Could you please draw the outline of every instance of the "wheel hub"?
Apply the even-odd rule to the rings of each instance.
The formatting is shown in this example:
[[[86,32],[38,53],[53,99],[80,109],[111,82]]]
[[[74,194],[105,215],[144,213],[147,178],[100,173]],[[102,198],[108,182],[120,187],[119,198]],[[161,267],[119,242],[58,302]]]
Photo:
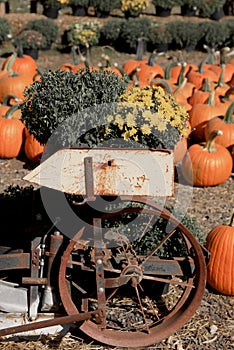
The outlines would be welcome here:
[[[131,276],[131,283],[133,287],[137,287],[135,286],[140,283],[143,278],[143,272],[141,268],[137,265],[132,265],[130,264],[125,267],[121,273],[122,276]]]

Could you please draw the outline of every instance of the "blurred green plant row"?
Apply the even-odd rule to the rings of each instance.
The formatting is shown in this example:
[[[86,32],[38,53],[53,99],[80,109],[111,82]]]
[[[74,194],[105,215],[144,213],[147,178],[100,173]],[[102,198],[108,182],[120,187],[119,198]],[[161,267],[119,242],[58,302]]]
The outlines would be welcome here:
[[[136,51],[137,45],[139,38],[143,39],[145,43],[146,51],[151,52],[155,49],[159,51],[158,46],[162,44],[166,44],[166,50],[185,50],[190,46],[199,51],[204,51],[204,45],[218,50],[223,47],[227,46],[231,48],[234,47],[234,19],[228,18],[220,22],[207,20],[196,22],[185,20],[176,20],[167,22],[163,22],[146,17],[130,18],[116,18],[107,19],[103,24],[93,19],[88,20],[84,18],[74,22],[66,29],[62,33],[57,23],[48,18],[30,20],[22,30],[28,29],[37,31],[46,36],[47,44],[56,44],[56,48],[70,49],[74,45],[81,47],[90,46],[102,46],[107,45],[112,46],[116,51],[131,53]],[[12,40],[12,29],[7,17],[0,17],[0,43],[7,41]]]

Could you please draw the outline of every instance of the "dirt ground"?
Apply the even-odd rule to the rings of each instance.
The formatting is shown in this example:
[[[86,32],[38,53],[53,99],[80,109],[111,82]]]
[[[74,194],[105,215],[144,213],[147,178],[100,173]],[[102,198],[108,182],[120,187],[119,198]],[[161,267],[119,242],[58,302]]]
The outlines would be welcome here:
[[[234,349],[234,301],[233,297],[222,295],[212,290],[207,286],[202,303],[190,321],[180,330],[164,341],[147,349],[174,349],[181,350],[190,349],[197,350],[199,349],[228,350]],[[231,215],[233,210],[234,196],[234,173],[224,184],[209,188],[190,188],[183,180],[179,183],[175,183],[175,192],[180,193],[181,207],[187,206],[188,214],[195,218],[200,226],[205,237],[213,227],[219,224],[227,222]],[[78,332],[74,334],[67,334],[66,336],[42,337],[35,341],[30,341],[22,337],[18,337],[12,341],[0,341],[0,349],[80,349],[89,350],[122,349],[117,347],[113,348],[98,343]],[[10,185],[28,186],[28,183],[22,179],[35,165],[30,164],[21,154],[17,159],[0,159],[0,194]],[[71,54],[60,54],[55,48],[48,52],[44,51],[40,53],[38,61],[39,68],[44,69],[54,69],[66,62],[71,62]],[[30,19],[42,16],[34,14],[8,14],[7,16],[14,27],[15,34]],[[199,63],[204,54],[199,52],[185,53],[184,57],[187,62]],[[60,16],[56,21],[63,29],[74,19],[70,14]],[[158,57],[158,62],[164,67],[177,52],[167,52],[166,54]],[[123,63],[127,58],[133,57],[133,55],[121,55],[117,52],[112,55],[119,63]],[[93,64],[97,64],[100,58],[101,49],[97,48],[93,53]],[[2,48],[2,52],[5,53],[12,48],[9,46]],[[175,204],[175,199],[172,198],[170,203]],[[0,56],[0,65],[4,57]],[[181,167],[178,165],[178,173]],[[189,198],[186,196],[189,192]]]

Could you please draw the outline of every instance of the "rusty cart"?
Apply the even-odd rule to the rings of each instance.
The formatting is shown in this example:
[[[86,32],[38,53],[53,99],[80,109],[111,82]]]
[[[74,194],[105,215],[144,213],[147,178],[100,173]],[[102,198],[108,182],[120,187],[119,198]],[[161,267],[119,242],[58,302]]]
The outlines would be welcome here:
[[[40,186],[43,204],[53,224],[49,232],[35,232],[26,249],[12,251],[11,247],[0,246],[0,312],[0,336],[8,337],[14,334],[34,334],[58,332],[74,325],[91,338],[110,346],[131,347],[148,346],[161,341],[171,335],[190,319],[200,304],[206,284],[206,261],[203,248],[188,229],[157,199],[166,198],[174,194],[174,174],[173,153],[167,150],[147,149],[99,149],[70,148],[57,151],[28,174],[25,179]]]

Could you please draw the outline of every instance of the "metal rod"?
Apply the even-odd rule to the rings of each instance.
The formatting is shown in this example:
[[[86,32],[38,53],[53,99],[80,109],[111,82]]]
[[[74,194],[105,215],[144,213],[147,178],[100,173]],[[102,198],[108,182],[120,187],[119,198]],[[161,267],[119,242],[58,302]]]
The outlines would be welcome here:
[[[34,322],[27,324],[13,327],[9,327],[4,329],[0,329],[0,336],[4,336],[22,332],[25,332],[38,329],[49,327],[57,325],[61,325],[66,324],[73,323],[90,319],[94,315],[99,313],[99,310],[95,310],[95,311],[77,314],[65,316],[63,316],[48,320],[36,322]]]

